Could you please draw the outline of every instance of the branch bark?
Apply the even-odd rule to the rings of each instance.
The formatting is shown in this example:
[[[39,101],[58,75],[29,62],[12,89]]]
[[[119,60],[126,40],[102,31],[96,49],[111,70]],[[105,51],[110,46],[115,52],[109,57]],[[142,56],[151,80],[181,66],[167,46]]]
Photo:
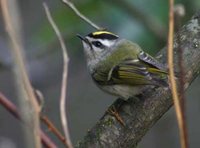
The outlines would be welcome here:
[[[173,102],[171,98],[171,91],[168,87],[167,89],[161,88],[153,88],[149,87],[145,89],[144,93],[136,98],[132,98],[125,102],[121,106],[121,101],[118,99],[113,105],[117,107],[120,105],[118,111],[120,115],[123,119],[125,123],[125,127],[121,126],[121,124],[114,118],[108,114],[105,114],[95,126],[91,129],[80,143],[76,146],[80,148],[85,147],[89,148],[96,147],[96,148],[103,147],[117,147],[115,148],[124,147],[136,147],[138,143],[147,132],[164,114],[172,106]],[[191,20],[180,29],[178,33],[180,37],[180,41],[179,42],[176,35],[174,39],[174,67],[177,67],[178,63],[177,53],[178,49],[178,44],[180,44],[183,49],[183,53],[185,69],[185,84],[184,88],[186,90],[199,73],[200,67],[200,11],[193,16]],[[165,46],[157,55],[157,59],[161,62],[165,64],[167,63],[167,52]]]

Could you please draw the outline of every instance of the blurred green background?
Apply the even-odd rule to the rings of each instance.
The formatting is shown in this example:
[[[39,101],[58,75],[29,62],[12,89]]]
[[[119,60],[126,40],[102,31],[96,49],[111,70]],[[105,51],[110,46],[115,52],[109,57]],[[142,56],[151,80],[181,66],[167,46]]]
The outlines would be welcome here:
[[[66,42],[70,59],[69,68],[69,74],[67,96],[67,110],[69,118],[69,123],[71,135],[74,144],[81,140],[86,133],[100,118],[104,113],[107,108],[116,98],[106,94],[97,88],[91,79],[88,73],[80,40],[76,36],[77,33],[85,35],[95,30],[76,16],[72,10],[60,1],[47,0],[54,18]],[[79,10],[97,24],[123,37],[138,43],[145,51],[153,55],[166,45],[166,38],[168,22],[168,1],[152,0],[142,0],[138,1],[124,0],[73,0],[74,4],[78,7]],[[59,111],[59,104],[61,77],[62,73],[62,56],[60,46],[56,36],[48,22],[42,6],[42,1],[38,0],[19,0],[19,5],[21,12],[22,19],[25,50],[27,62],[27,67],[33,86],[41,91],[45,98],[44,112],[61,130]],[[161,119],[147,134],[138,145],[139,148],[175,148],[179,147],[179,143],[178,130],[174,110],[172,107]],[[200,131],[199,127],[200,123],[200,119],[199,115],[200,109],[200,78],[198,77],[194,82],[187,92],[187,99],[186,103],[187,109],[187,116],[189,135],[189,140],[191,148],[199,148],[200,142]],[[2,18],[0,20],[0,91],[7,95],[12,101],[16,103],[16,94],[14,86],[14,81],[12,73],[12,60],[9,52],[9,48],[6,33],[4,29]],[[15,119],[0,105],[0,148],[23,148],[22,125]],[[177,0],[175,4],[183,4],[187,13],[182,22],[184,24],[200,7],[200,0]],[[47,132],[57,143],[60,147],[64,146],[44,127]]]

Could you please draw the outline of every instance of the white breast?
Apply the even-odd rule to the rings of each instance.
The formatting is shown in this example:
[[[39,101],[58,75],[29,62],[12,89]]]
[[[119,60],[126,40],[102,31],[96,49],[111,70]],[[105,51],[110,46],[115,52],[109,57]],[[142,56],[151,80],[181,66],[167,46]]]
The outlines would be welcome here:
[[[104,91],[110,94],[121,97],[122,99],[127,100],[127,99],[136,95],[140,93],[141,93],[141,88],[142,90],[143,86],[135,86],[119,85],[107,85],[103,86],[99,85],[100,88]]]

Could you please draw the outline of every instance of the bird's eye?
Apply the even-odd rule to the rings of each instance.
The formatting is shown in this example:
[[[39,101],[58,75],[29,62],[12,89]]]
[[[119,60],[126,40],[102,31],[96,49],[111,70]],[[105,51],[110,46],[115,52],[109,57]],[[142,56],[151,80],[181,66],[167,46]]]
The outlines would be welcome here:
[[[99,47],[99,48],[103,46],[103,44],[101,42],[97,41],[93,41],[92,44],[97,47]]]

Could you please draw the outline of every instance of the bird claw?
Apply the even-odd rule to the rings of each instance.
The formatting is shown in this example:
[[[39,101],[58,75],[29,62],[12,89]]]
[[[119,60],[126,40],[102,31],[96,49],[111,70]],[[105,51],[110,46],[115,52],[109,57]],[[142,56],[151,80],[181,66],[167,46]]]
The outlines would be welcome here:
[[[109,107],[109,109],[107,111],[107,113],[114,117],[115,117],[116,120],[123,126],[125,126],[125,124],[123,120],[117,111],[116,107],[114,106],[113,106]]]

